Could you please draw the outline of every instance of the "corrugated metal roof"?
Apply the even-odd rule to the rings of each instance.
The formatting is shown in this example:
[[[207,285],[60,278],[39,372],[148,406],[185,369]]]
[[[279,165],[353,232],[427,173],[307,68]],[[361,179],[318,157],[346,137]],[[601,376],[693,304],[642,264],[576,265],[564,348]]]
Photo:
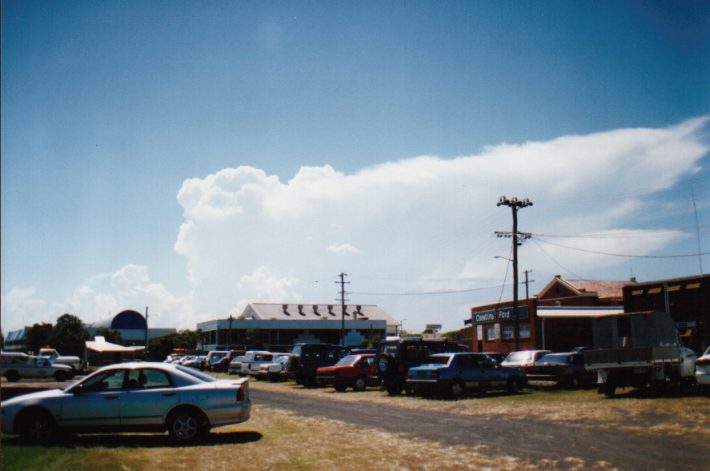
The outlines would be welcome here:
[[[241,319],[270,320],[341,320],[341,304],[291,304],[269,303],[250,303],[239,317]],[[364,305],[346,304],[345,320],[384,320],[389,325],[396,325],[397,321],[376,305]]]

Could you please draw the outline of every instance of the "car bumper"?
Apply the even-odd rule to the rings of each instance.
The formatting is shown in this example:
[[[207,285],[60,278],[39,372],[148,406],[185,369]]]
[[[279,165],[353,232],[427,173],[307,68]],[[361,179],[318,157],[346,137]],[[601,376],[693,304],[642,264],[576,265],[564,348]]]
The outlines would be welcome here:
[[[446,387],[446,385],[450,382],[442,380],[411,380],[407,379],[406,382],[406,388],[411,390],[417,393],[437,393],[443,391]]]
[[[707,371],[696,371],[695,378],[696,376],[696,381],[698,385],[706,386],[710,386],[710,371],[706,372]]]
[[[236,406],[234,405],[228,405],[223,407],[215,408],[205,411],[211,426],[213,427],[239,423],[246,421],[250,418],[251,402],[249,401],[244,401]]]

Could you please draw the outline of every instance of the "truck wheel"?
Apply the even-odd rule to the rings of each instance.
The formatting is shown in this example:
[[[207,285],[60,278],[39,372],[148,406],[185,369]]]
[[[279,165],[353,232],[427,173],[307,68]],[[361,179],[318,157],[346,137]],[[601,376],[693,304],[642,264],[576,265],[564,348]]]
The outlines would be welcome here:
[[[569,387],[575,389],[579,388],[580,384],[580,381],[578,376],[576,375],[574,375],[570,378],[569,383]]]
[[[395,360],[391,355],[385,354],[381,354],[377,360],[377,372],[383,375],[393,372]]]
[[[366,389],[366,383],[367,385],[365,378],[361,376],[360,376],[355,379],[353,386],[354,391],[362,391]]]
[[[452,399],[459,399],[463,394],[465,390],[464,384],[459,380],[455,380],[450,384],[447,392],[447,396]]]
[[[6,372],[5,376],[9,382],[16,382],[18,381],[20,377],[18,372],[14,370],[13,370]]]
[[[63,371],[56,371],[54,375],[54,379],[58,382],[62,382],[66,380],[67,378],[67,374]]]
[[[613,397],[615,394],[616,386],[612,384],[605,384],[600,388],[600,392],[604,394],[607,397]]]

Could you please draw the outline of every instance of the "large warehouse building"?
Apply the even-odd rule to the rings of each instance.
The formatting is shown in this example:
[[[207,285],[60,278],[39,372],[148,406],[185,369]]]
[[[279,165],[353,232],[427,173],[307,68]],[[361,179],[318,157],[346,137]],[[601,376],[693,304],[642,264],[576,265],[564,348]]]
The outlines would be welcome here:
[[[200,323],[196,327],[204,332],[202,350],[221,350],[233,347],[267,347],[273,350],[290,350],[295,343],[341,343],[341,329],[344,329],[344,340],[346,345],[361,345],[370,341],[375,337],[383,338],[387,335],[396,335],[398,322],[376,305],[346,305],[344,317],[340,305],[308,304],[249,303],[240,316],[232,316]]]

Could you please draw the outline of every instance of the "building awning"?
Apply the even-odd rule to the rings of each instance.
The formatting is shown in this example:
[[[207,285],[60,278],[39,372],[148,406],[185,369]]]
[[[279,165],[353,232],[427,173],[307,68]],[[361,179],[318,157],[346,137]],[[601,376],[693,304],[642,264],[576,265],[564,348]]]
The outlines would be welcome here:
[[[588,307],[566,307],[537,307],[537,316],[541,318],[598,318],[610,316],[617,316],[625,313],[622,306]]]
[[[129,347],[107,342],[103,336],[96,336],[94,341],[85,341],[86,347],[89,350],[100,353],[133,353],[137,351],[144,350],[144,346]]]

